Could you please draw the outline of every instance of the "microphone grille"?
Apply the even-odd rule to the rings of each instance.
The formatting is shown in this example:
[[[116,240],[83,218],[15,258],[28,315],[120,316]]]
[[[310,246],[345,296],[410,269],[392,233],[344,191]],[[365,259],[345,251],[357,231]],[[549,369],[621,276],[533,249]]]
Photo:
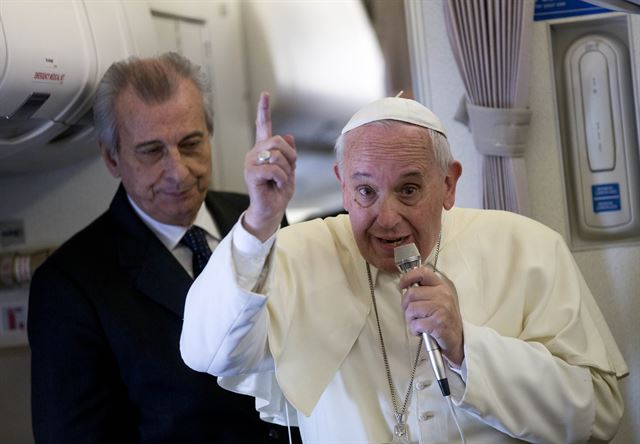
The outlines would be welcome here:
[[[394,248],[394,256],[395,264],[398,266],[407,262],[414,262],[417,260],[420,264],[420,254],[414,242],[409,244],[403,245]]]

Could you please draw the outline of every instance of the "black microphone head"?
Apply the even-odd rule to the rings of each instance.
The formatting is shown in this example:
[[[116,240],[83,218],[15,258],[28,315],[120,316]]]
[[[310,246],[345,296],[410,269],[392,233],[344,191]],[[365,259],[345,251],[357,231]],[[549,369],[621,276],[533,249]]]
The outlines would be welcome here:
[[[402,245],[394,248],[394,255],[395,263],[399,270],[404,273],[412,269],[420,266],[421,262],[421,257],[419,251],[414,243],[409,243],[411,244]]]

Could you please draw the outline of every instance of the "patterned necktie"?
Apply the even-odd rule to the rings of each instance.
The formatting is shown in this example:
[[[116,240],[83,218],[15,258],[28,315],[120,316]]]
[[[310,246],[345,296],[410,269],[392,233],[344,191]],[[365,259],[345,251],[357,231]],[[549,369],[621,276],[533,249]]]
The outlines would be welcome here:
[[[194,279],[198,276],[205,266],[212,252],[208,244],[204,230],[196,226],[193,226],[187,230],[180,242],[189,248],[193,252],[192,261],[192,267]]]

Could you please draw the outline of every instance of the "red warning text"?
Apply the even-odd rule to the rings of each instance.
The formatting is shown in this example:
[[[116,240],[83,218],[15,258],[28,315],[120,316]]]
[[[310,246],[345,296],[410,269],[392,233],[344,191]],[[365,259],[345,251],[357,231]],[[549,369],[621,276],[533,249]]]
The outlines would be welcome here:
[[[45,81],[63,83],[65,74],[39,71],[35,71],[32,79],[39,81]]]

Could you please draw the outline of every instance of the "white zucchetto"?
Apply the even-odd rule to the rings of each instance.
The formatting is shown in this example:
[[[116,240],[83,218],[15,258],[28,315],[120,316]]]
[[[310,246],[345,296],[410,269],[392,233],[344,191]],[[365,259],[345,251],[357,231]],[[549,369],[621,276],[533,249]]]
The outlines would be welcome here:
[[[434,130],[442,134],[446,137],[445,131],[438,117],[430,110],[418,102],[410,99],[395,97],[388,97],[373,102],[365,106],[355,113],[342,130],[341,135],[360,126],[376,121],[385,120],[395,120],[409,123]]]

